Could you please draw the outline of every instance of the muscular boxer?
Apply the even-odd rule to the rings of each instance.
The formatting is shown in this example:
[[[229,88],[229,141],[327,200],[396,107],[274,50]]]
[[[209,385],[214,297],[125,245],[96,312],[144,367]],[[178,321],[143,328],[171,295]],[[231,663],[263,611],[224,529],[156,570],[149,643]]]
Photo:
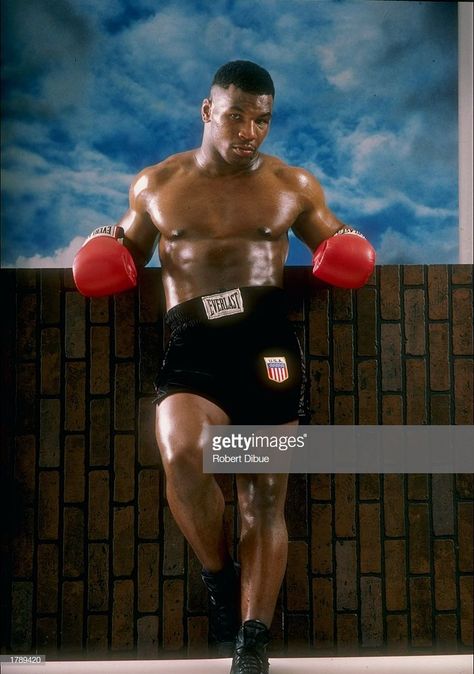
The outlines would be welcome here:
[[[287,475],[236,475],[241,528],[239,547],[240,575],[231,558],[223,527],[224,497],[213,476],[202,472],[203,431],[208,425],[240,423],[297,424],[301,370],[299,347],[283,310],[283,270],[288,250],[289,228],[314,251],[314,273],[325,281],[345,287],[359,287],[366,282],[374,266],[374,250],[362,236],[346,227],[327,207],[322,188],[312,174],[259,151],[270,129],[274,96],[273,81],[266,70],[248,61],[233,61],[219,68],[214,78],[209,95],[202,103],[203,138],[199,148],[178,154],[140,172],[130,187],[130,208],[117,227],[99,228],[77,255],[73,270],[79,290],[89,295],[113,293],[136,284],[136,265],[147,264],[158,242],[171,336],[162,368],[157,378],[156,435],[166,475],[167,500],[177,523],[203,566],[203,579],[210,593],[210,636],[219,645],[233,644],[232,674],[266,674],[268,633],[287,562],[287,532],[284,517]]]

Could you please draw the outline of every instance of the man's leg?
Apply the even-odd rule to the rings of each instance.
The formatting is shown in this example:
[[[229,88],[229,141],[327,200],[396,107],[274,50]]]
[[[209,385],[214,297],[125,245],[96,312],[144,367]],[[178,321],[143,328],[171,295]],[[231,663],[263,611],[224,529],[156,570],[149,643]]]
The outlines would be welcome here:
[[[231,656],[235,637],[240,621],[239,591],[237,573],[229,553],[224,530],[224,497],[214,477],[203,473],[202,460],[205,426],[230,423],[227,415],[213,403],[197,395],[182,393],[176,393],[164,399],[157,408],[156,423],[156,435],[166,475],[166,490],[168,502],[175,520],[203,566],[202,579],[208,591],[209,603],[209,640],[220,656]]]

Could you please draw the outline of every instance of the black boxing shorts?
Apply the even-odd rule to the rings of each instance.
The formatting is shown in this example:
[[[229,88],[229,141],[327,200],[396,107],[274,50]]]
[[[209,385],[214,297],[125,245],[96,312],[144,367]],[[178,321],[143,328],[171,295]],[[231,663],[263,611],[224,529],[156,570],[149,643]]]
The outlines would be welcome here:
[[[285,295],[282,289],[268,286],[238,288],[192,299],[175,306],[168,311],[165,318],[170,330],[170,337],[161,369],[155,381],[157,404],[172,393],[185,392],[195,394],[212,401],[226,413],[233,424],[281,424],[296,420],[301,412],[303,384],[303,365],[301,347],[285,312]]]

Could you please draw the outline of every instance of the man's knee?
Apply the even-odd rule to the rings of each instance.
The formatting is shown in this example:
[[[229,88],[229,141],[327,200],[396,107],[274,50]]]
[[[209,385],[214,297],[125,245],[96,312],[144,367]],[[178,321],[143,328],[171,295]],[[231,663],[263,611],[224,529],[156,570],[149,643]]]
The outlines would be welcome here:
[[[250,481],[243,486],[239,497],[241,518],[246,525],[250,526],[260,522],[270,522],[283,519],[284,515],[286,491],[286,480],[278,477],[260,475],[258,480],[254,482]]]

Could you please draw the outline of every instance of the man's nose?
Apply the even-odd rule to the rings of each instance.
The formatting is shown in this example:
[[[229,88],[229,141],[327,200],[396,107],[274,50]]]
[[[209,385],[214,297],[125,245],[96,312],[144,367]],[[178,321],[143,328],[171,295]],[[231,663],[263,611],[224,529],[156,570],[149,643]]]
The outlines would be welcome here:
[[[250,120],[250,121],[242,123],[239,130],[239,137],[243,140],[250,141],[256,139],[256,126],[254,122]]]

